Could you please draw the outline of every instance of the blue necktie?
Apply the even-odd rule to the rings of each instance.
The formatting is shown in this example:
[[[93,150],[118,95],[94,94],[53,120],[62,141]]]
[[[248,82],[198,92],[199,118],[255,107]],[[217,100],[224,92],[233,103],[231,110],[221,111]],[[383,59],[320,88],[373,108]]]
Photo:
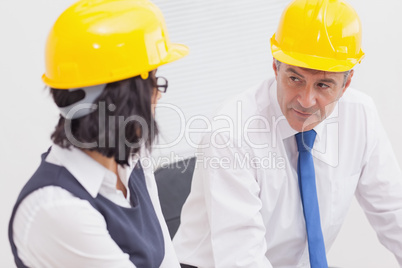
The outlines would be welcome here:
[[[308,242],[309,254],[311,268],[327,268],[326,252],[322,233],[316,187],[314,164],[311,152],[316,137],[316,133],[313,129],[309,131],[302,132],[295,135],[296,137],[297,145],[299,153],[297,169],[300,190],[306,226]]]

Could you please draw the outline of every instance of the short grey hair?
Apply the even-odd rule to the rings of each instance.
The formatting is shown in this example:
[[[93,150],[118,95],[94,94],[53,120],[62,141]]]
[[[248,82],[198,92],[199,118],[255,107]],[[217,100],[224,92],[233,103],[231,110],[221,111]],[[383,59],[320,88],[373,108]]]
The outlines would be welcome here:
[[[350,74],[353,69],[351,69],[347,71],[342,72],[344,73],[344,80],[343,85],[344,87]],[[275,58],[274,59],[277,71],[279,71],[280,66],[282,62],[281,62]]]
[[[280,61],[275,58],[274,59],[277,71],[279,71],[279,70],[281,63]]]

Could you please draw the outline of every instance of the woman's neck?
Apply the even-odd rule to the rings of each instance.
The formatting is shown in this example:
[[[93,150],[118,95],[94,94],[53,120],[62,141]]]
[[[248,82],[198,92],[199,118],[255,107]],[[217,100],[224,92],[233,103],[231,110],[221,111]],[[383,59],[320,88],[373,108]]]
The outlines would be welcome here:
[[[116,162],[113,158],[109,158],[95,151],[83,150],[83,151],[93,159],[103,166],[107,169],[111,171],[117,176],[116,189],[121,190],[126,198],[127,195],[127,191],[120,178],[118,172],[118,167]]]
[[[83,150],[84,152],[96,161],[107,169],[111,171],[117,175],[118,177],[117,168],[117,164],[113,158],[109,158],[105,156],[104,156],[98,152],[95,151]]]

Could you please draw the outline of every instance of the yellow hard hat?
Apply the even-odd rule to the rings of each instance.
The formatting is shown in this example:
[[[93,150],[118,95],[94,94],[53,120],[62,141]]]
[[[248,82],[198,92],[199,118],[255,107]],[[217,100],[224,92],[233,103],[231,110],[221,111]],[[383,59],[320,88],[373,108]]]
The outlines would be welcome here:
[[[160,10],[153,4],[146,0],[83,0],[76,3],[63,12],[53,26],[49,34],[46,45],[45,58],[46,70],[42,77],[45,84],[53,88],[64,89],[83,87],[112,82],[140,75],[145,80],[148,76],[148,72],[162,65],[176,60],[188,54],[188,48],[180,44],[173,44],[169,40],[164,19]]]
[[[343,0],[295,0],[287,6],[282,15],[277,31],[271,39],[271,50],[274,58],[289,65],[325,71],[338,72],[346,71],[351,69],[362,60],[364,54],[361,48],[361,22],[355,10]]]

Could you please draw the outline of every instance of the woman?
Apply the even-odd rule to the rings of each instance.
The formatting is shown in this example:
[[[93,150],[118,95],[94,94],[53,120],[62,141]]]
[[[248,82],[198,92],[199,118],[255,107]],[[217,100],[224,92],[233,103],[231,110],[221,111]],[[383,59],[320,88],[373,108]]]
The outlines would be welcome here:
[[[147,0],[84,0],[73,5],[58,18],[48,37],[46,49],[46,72],[42,77],[60,111],[60,119],[51,137],[54,144],[42,157],[42,163],[20,193],[12,214],[9,227],[9,238],[17,267],[179,267],[161,211],[152,170],[141,167],[141,157],[147,157],[157,132],[157,127],[154,121],[154,107],[160,97],[160,92],[167,92],[167,79],[155,77],[157,67],[185,56],[188,52],[187,47],[169,42],[163,17],[158,8]]]

